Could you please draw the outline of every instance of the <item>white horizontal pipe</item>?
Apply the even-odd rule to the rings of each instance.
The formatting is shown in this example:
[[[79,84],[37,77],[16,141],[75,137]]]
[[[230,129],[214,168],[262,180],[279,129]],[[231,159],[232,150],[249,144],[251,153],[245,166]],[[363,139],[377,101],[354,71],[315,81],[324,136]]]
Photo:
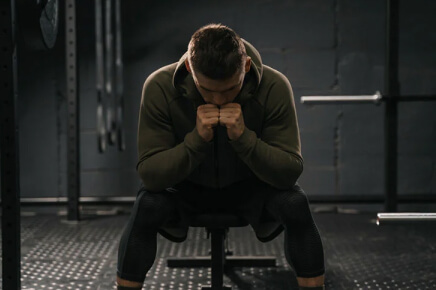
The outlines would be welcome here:
[[[95,202],[134,202],[136,198],[135,196],[102,196],[100,197],[81,197],[80,196],[79,201],[84,203]],[[23,197],[19,199],[21,203],[49,203],[68,202],[68,198],[66,197],[47,197],[27,198],[23,198]]]
[[[405,213],[378,213],[377,216],[377,225],[379,225],[389,223],[394,223],[399,222],[397,223],[406,222],[423,221],[427,222],[431,221],[432,222],[436,222],[436,213],[419,213],[407,212]]]
[[[300,100],[302,104],[323,104],[346,103],[372,103],[379,104],[382,98],[381,94],[377,91],[374,95],[354,95],[332,96],[302,96]]]

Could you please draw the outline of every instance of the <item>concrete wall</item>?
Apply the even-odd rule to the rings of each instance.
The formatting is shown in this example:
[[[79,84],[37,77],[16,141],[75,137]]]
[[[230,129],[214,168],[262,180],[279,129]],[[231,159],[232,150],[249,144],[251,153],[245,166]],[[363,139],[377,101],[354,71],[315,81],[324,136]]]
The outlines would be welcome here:
[[[90,1],[80,1],[79,29],[81,136],[82,196],[135,196],[139,181],[136,171],[136,133],[139,102],[143,81],[154,70],[169,63],[177,61],[186,48],[189,38],[198,27],[211,22],[220,22],[233,28],[243,37],[255,45],[262,55],[264,63],[284,73],[293,85],[301,132],[305,170],[299,181],[309,195],[324,195],[345,194],[352,195],[383,194],[383,137],[383,106],[365,105],[329,105],[309,107],[298,103],[302,95],[371,94],[384,89],[384,35],[385,13],[384,1],[371,0],[241,1],[141,1],[125,0],[123,4],[123,20],[125,75],[125,119],[127,150],[119,153],[113,146],[104,154],[98,154],[95,116],[97,101],[95,86],[94,10]],[[54,51],[48,52],[35,52],[19,46],[21,184],[23,197],[66,196],[66,107],[63,56],[63,30]],[[415,102],[399,104],[399,194],[436,193],[436,102]],[[401,1],[400,46],[400,78],[402,94],[436,94],[436,32],[436,20],[430,12],[436,10],[436,1]]]

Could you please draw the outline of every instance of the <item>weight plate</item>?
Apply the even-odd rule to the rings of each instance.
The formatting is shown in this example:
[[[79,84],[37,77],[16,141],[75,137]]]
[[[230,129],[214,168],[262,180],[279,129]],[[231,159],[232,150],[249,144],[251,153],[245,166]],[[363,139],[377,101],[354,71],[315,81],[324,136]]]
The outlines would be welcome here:
[[[43,10],[40,16],[40,26],[45,46],[49,49],[53,47],[56,41],[58,30],[58,21],[59,11],[58,0],[48,0],[48,1]]]
[[[17,5],[18,27],[25,43],[29,48],[40,50],[50,49],[54,47],[58,33],[59,19],[59,4],[58,0],[18,0]]]

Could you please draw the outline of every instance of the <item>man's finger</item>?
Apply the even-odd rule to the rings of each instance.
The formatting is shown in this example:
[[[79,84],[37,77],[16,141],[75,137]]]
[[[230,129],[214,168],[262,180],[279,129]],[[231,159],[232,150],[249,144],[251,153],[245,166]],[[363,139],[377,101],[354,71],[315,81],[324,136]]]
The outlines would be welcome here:
[[[219,111],[212,111],[208,112],[201,112],[199,115],[203,118],[208,118],[219,117],[220,114]]]
[[[219,121],[220,125],[228,126],[236,124],[236,122],[235,118],[226,117],[220,116]]]

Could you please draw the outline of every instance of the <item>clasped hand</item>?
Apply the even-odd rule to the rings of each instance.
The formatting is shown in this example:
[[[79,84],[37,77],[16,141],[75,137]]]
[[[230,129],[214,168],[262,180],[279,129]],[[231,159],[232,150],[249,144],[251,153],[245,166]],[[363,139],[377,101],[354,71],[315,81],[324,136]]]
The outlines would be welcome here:
[[[197,110],[197,117],[196,124],[197,130],[200,136],[207,142],[211,141],[214,136],[214,132],[213,128],[217,126],[218,124],[227,128],[227,132],[229,140],[234,140],[239,138],[242,134],[244,130],[245,126],[241,108],[240,104],[236,103],[229,103],[219,107],[213,104],[207,104],[199,106]]]

